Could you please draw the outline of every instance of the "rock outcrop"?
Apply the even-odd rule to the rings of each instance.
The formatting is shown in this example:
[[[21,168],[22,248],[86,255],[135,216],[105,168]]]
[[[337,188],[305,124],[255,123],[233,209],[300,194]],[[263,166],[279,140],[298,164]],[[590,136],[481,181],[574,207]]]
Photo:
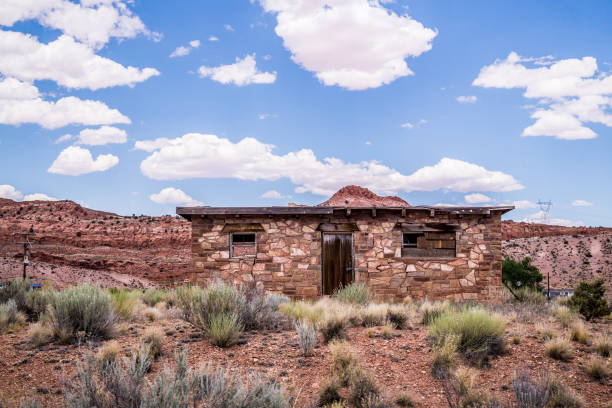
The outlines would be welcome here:
[[[318,206],[349,207],[410,207],[410,205],[404,200],[396,196],[379,196],[368,189],[358,186],[351,185],[343,187],[339,190],[329,199]]]

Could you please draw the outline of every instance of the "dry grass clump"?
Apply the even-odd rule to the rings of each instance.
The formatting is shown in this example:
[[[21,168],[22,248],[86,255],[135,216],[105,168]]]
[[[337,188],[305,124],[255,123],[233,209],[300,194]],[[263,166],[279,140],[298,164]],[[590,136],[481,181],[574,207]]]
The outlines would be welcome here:
[[[609,357],[612,353],[612,340],[608,335],[604,335],[600,337],[595,341],[595,348],[598,353],[603,357]]]
[[[573,357],[573,349],[571,343],[566,338],[562,337],[557,337],[550,340],[545,344],[546,352],[551,358],[563,361],[570,361]]]
[[[99,349],[96,356],[101,366],[104,367],[112,363],[117,361],[119,356],[121,352],[121,348],[118,342],[113,340],[107,342],[102,346]]]
[[[394,337],[394,326],[388,323],[383,326],[380,334],[382,338],[386,339],[390,339]]]
[[[409,303],[403,304],[395,304],[389,305],[387,310],[386,319],[394,328],[399,330],[403,330],[411,326],[414,319],[416,315],[416,311],[413,305]]]
[[[553,338],[558,336],[558,335],[557,331],[553,329],[551,325],[542,322],[538,322],[535,326],[536,332],[542,336],[544,340],[549,340]]]
[[[445,312],[451,309],[450,303],[446,301],[442,302],[432,302],[426,301],[421,304],[420,309],[422,316],[422,322],[424,325],[428,325]]]
[[[360,282],[353,282],[353,283],[335,290],[332,296],[342,303],[356,304],[363,305],[369,303],[372,298],[372,294],[370,290],[364,283]]]
[[[229,314],[213,314],[208,320],[206,328],[206,333],[212,344],[221,347],[228,347],[234,344],[242,334],[244,327],[240,321],[239,317],[234,312]]]
[[[380,326],[384,324],[386,319],[389,307],[387,304],[382,303],[378,304],[369,304],[363,311],[361,315],[361,319],[363,327],[369,327]]]
[[[406,393],[401,394],[400,396],[396,398],[395,403],[398,407],[405,408],[415,407],[415,399],[411,393],[406,392]]]
[[[578,315],[567,306],[556,305],[551,309],[551,313],[558,319],[558,321],[562,324],[564,328],[568,328],[578,319]]]
[[[325,308],[320,303],[321,301],[313,304],[313,303],[301,300],[297,300],[282,304],[279,306],[280,311],[296,321],[304,320],[316,324],[323,319],[326,313]]]
[[[606,360],[599,357],[592,357],[587,363],[584,368],[586,373],[592,378],[596,380],[604,380],[612,375],[612,369]]]
[[[584,324],[580,319],[571,325],[570,332],[570,340],[583,344],[588,344],[589,338],[590,338],[590,334],[587,330]]]
[[[138,291],[131,291],[123,289],[112,288],[109,291],[115,313],[123,320],[129,320],[133,318],[138,306],[141,302],[140,298],[142,294]]]
[[[349,384],[349,401],[357,408],[371,408],[384,406],[385,402],[380,400],[380,391],[372,375],[360,368],[358,368],[352,372]]]
[[[332,370],[334,377],[338,379],[341,386],[346,386],[349,384],[352,373],[357,369],[358,365],[356,358],[347,341],[336,341],[331,343],[329,347],[332,358]]]
[[[153,360],[159,357],[163,354],[164,335],[160,329],[154,328],[148,328],[143,334],[140,340],[140,344],[146,347],[149,351],[149,355]]]
[[[142,295],[142,299],[144,303],[151,307],[155,307],[158,303],[167,301],[169,295],[166,291],[158,289],[152,288],[148,288],[150,289],[145,290]]]
[[[25,324],[26,317],[23,313],[19,311],[17,307],[17,303],[12,299],[7,301],[7,302],[0,304],[0,331],[7,329],[13,329]]]
[[[51,343],[53,340],[53,331],[45,324],[41,322],[38,322],[31,325],[28,334],[31,343],[36,346],[39,347],[43,345]]]
[[[448,376],[448,375],[457,364],[457,349],[459,342],[459,337],[455,335],[450,335],[445,337],[436,345],[432,349],[432,360],[431,371],[434,378],[440,379]]]
[[[332,407],[336,406],[335,404],[340,407],[344,407],[343,399],[340,394],[340,391],[342,387],[337,377],[331,377],[325,381],[322,385],[320,389],[319,394],[318,406],[323,407]]]
[[[311,356],[317,342],[317,332],[315,326],[311,323],[307,321],[300,321],[295,324],[295,327],[298,339],[298,342],[304,356]]]
[[[143,316],[147,322],[154,322],[160,319],[161,318],[161,314],[159,310],[157,308],[153,307],[146,307],[143,312]]]
[[[348,321],[346,317],[341,315],[329,316],[326,320],[319,323],[319,330],[321,331],[325,343],[328,343],[334,340],[341,340],[346,338],[346,329],[348,325]]]
[[[476,374],[473,370],[468,369],[464,367],[458,367],[455,371],[444,378],[442,383],[444,391],[449,407],[454,408],[502,408],[503,405],[499,399],[494,395],[485,390],[475,388],[474,385]]]

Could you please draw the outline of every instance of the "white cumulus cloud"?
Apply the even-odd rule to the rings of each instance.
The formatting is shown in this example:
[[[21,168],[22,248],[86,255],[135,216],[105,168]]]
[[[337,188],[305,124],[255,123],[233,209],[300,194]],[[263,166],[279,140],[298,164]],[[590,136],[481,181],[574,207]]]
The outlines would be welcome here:
[[[465,104],[472,104],[476,102],[477,101],[477,97],[472,95],[468,96],[459,96],[455,99],[460,103]]]
[[[130,66],[126,67],[110,59],[96,55],[92,49],[86,45],[78,42],[68,35],[62,35],[57,39],[46,44],[39,42],[35,36],[19,32],[5,31],[0,30],[0,74],[29,82],[37,80],[51,80],[68,88],[87,88],[93,90],[108,87],[123,85],[131,86],[160,74],[156,69],[152,68],[141,69]]]
[[[252,84],[269,84],[275,82],[277,76],[276,72],[263,72],[258,70],[256,66],[255,54],[244,56],[244,59],[236,58],[235,64],[224,65],[213,67],[202,66],[197,70],[201,78],[208,77],[213,80],[225,84],[234,84],[238,86],[242,86]]]
[[[518,209],[524,209],[537,208],[537,204],[531,201],[527,200],[516,200],[518,201],[513,201],[512,204],[514,206]]]
[[[172,204],[188,206],[202,206],[202,203],[194,199],[182,191],[182,190],[171,187],[162,189],[159,193],[153,194],[149,196],[151,200],[159,204],[167,205],[168,204]]]
[[[42,99],[37,88],[33,85],[18,80],[13,78],[0,79],[0,124],[17,125],[28,123],[34,123],[48,129],[54,129],[72,124],[93,125],[100,125],[118,123],[130,123],[130,119],[125,116],[115,109],[110,108],[102,102],[90,100],[84,100],[71,96],[62,98],[56,101],[49,101]]]
[[[6,185],[0,185],[0,198],[2,198],[14,200],[20,200],[23,196],[23,195],[20,191],[15,189],[13,186],[4,184]]]
[[[81,130],[78,136],[77,143],[85,145],[99,146],[114,143],[121,144],[127,142],[127,134],[125,130],[110,126],[103,126],[94,130],[89,128]]]
[[[261,197],[263,198],[280,199],[285,197],[282,194],[275,190],[271,190],[262,194]]]
[[[215,36],[211,35],[210,37],[209,35],[208,41],[213,42],[219,41],[219,38]]]
[[[34,194],[29,194],[24,197],[22,201],[58,201],[59,199],[52,197],[42,193],[32,193]]]
[[[577,199],[579,200],[575,200],[572,202],[572,206],[591,206],[594,204],[590,202],[585,200]]]
[[[288,177],[296,186],[297,193],[310,192],[321,195],[329,195],[345,185],[358,184],[380,193],[391,194],[401,191],[432,191],[440,189],[462,192],[477,191],[511,191],[525,188],[510,175],[497,171],[492,171],[472,163],[444,157],[437,164],[419,169],[407,176],[377,161],[366,161],[358,163],[347,163],[340,159],[331,157],[319,160],[311,149],[304,149],[279,156],[273,153],[275,146],[263,143],[253,138],[245,138],[236,143],[215,135],[191,133],[178,138],[151,141],[147,144],[137,142],[135,147],[152,152],[141,164],[141,170],[145,176],[159,180],[169,180],[195,178],[234,178],[244,180],[275,180]]]
[[[105,171],[118,164],[119,160],[116,156],[109,154],[101,154],[94,160],[90,151],[84,148],[77,146],[70,146],[63,150],[52,164],[48,171],[50,173],[76,176],[100,171]]]
[[[150,32],[138,16],[134,15],[128,7],[126,1],[83,0],[79,3],[66,0],[1,0],[0,5],[0,25],[11,26],[17,22],[34,19],[46,27],[59,30],[85,44],[93,48],[100,48],[112,38],[133,38],[140,34],[148,35],[155,39],[160,34]]]
[[[409,57],[416,57],[432,48],[432,41],[437,33],[407,15],[399,15],[383,6],[384,1],[372,0],[259,0],[265,11],[276,14],[277,23],[275,31],[283,40],[284,46],[291,52],[293,61],[314,74],[324,85],[335,85],[351,90],[360,90],[379,87],[406,75],[414,75],[404,60]]]
[[[612,106],[612,74],[598,71],[597,61],[594,57],[573,58],[554,61],[549,56],[535,59],[522,57],[512,51],[505,60],[497,60],[492,64],[482,68],[477,78],[473,81],[473,85],[488,88],[501,88],[505,89],[518,88],[525,89],[524,98],[536,99],[538,103],[531,116],[536,121],[522,131],[522,136],[551,136],[565,140],[588,139],[597,137],[596,133],[584,123],[596,123],[612,127],[612,115],[609,110]]]
[[[493,200],[489,197],[483,194],[479,193],[472,193],[474,194],[465,195],[464,198],[466,203],[473,204],[488,203],[492,201]]]

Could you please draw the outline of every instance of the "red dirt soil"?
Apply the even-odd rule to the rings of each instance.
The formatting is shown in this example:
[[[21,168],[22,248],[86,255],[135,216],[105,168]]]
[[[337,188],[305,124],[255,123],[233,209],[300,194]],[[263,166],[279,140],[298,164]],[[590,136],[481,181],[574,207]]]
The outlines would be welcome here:
[[[328,347],[320,342],[312,357],[301,357],[295,331],[269,332],[252,332],[247,334],[248,342],[244,345],[237,345],[224,349],[213,346],[194,328],[181,320],[170,319],[152,323],[132,323],[126,333],[116,338],[125,354],[138,347],[139,338],[146,327],[154,326],[164,330],[173,329],[176,333],[165,336],[163,357],[154,364],[149,380],[166,366],[173,367],[173,352],[186,344],[190,349],[189,367],[198,367],[209,362],[238,369],[241,374],[257,373],[275,378],[297,395],[297,407],[312,407],[316,402],[319,390],[330,372],[331,360]],[[348,330],[349,343],[364,368],[373,373],[377,384],[392,401],[408,390],[414,397],[417,408],[447,407],[440,382],[432,377],[430,371],[431,352],[426,340],[427,330],[420,325],[411,330],[395,331],[398,336],[389,340],[378,337],[367,337],[368,328],[352,328]],[[76,373],[75,364],[90,347],[94,352],[101,343],[62,346],[54,344],[38,348],[29,345],[25,328],[13,334],[0,334],[0,397],[18,402],[24,395],[41,399],[45,407],[61,406],[63,383],[71,380]],[[594,355],[590,347],[573,343],[574,357],[570,362],[560,362],[546,356],[543,339],[535,334],[533,327],[515,323],[508,327],[507,334],[519,329],[522,333],[520,345],[509,344],[508,354],[492,359],[490,366],[479,370],[475,386],[498,394],[505,402],[515,403],[511,382],[515,371],[530,371],[534,376],[544,372],[553,374],[584,397],[588,408],[598,408],[612,399],[612,380],[600,382],[589,379],[582,366]],[[603,333],[608,329],[604,323],[588,327],[594,333]]]

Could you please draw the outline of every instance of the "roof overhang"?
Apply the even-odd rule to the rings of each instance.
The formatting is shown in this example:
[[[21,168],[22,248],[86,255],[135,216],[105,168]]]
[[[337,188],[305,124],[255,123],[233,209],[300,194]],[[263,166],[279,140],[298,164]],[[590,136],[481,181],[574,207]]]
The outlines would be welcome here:
[[[514,206],[461,207],[447,206],[448,207],[428,206],[396,207],[333,207],[311,206],[284,206],[262,207],[217,207],[201,206],[199,207],[177,207],[175,212],[179,215],[189,220],[194,216],[230,216],[285,215],[289,216],[312,215],[318,215],[322,216],[343,213],[347,215],[358,212],[371,212],[373,216],[378,212],[390,212],[399,213],[404,217],[406,213],[413,212],[429,212],[429,215],[433,217],[436,213],[470,215],[489,215],[494,212],[503,214],[515,208]]]

